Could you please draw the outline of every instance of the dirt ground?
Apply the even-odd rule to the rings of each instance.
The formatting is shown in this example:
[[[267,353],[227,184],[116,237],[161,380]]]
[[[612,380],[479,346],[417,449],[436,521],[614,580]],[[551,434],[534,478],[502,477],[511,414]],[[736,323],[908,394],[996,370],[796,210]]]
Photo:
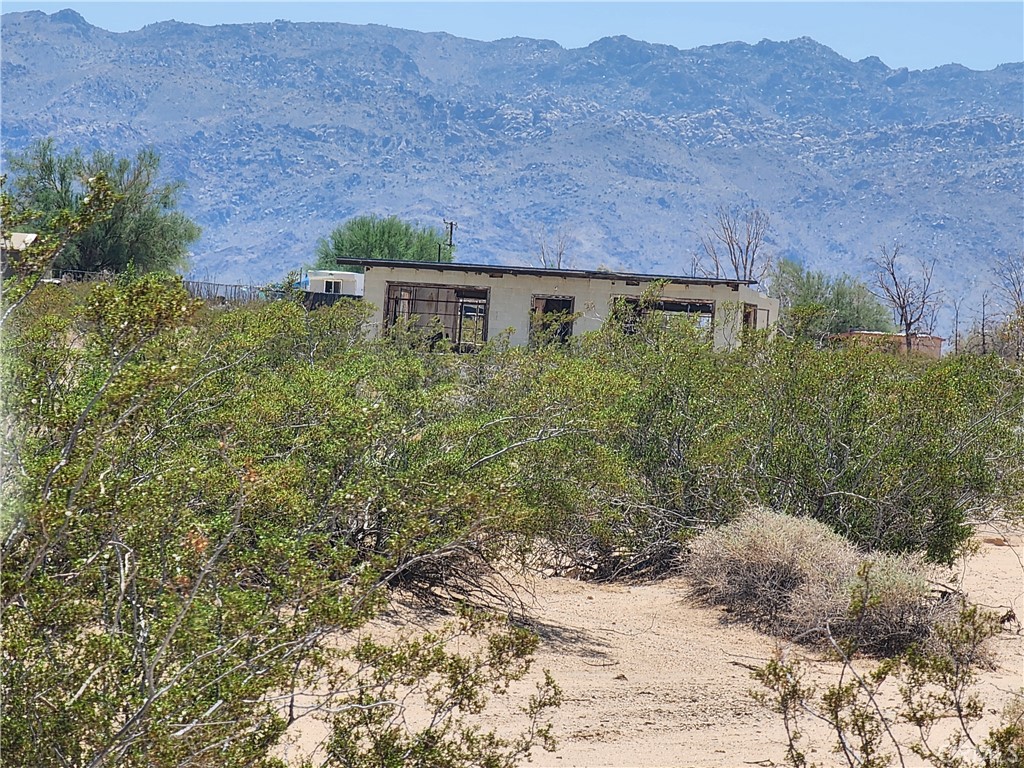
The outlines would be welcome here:
[[[770,659],[776,641],[735,623],[721,610],[695,606],[686,599],[686,583],[681,578],[642,586],[596,585],[561,579],[545,579],[535,583],[536,613],[544,639],[537,666],[550,669],[564,691],[565,701],[555,718],[559,747],[556,753],[535,753],[533,763],[538,766],[730,766],[782,764],[785,753],[784,732],[776,717],[750,698],[750,691],[757,686],[748,669]],[[1024,538],[1019,531],[1007,533],[988,526],[978,532],[979,551],[954,571],[972,602],[1024,617]],[[979,691],[991,710],[999,710],[1024,683],[1024,634],[1017,634],[1012,627],[994,641],[996,668],[983,672]],[[806,752],[811,761],[840,765],[825,731],[819,728],[809,730]],[[821,680],[828,680],[834,665],[811,662],[810,667]]]
[[[731,621],[722,609],[695,606],[687,598],[687,584],[681,577],[643,585],[595,584],[563,578],[537,578],[528,585],[534,597],[529,612],[542,639],[534,668],[539,674],[506,697],[495,697],[487,712],[485,725],[508,732],[522,724],[517,713],[542,670],[549,669],[564,692],[564,704],[552,715],[559,747],[553,754],[535,750],[530,764],[541,767],[712,767],[784,765],[785,741],[781,721],[750,697],[757,685],[749,671],[772,657],[777,641]],[[987,526],[977,532],[978,551],[947,576],[958,581],[972,602],[1024,618],[1024,535]],[[1004,704],[1024,685],[1024,635],[1011,625],[994,641],[994,669],[983,671],[978,689],[988,708],[986,724],[995,721]],[[808,759],[823,766],[846,765],[832,750],[828,731],[812,723],[802,744]],[[807,674],[823,683],[834,681],[836,665],[809,657]],[[300,739],[309,745],[319,736],[315,727]],[[916,765],[914,758],[905,756],[907,765]]]

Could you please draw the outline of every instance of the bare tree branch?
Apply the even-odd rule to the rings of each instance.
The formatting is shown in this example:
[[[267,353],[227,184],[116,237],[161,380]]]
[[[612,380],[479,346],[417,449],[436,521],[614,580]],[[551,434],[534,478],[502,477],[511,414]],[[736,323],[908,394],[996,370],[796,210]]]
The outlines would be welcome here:
[[[874,294],[893,308],[897,324],[903,330],[906,352],[912,352],[912,335],[924,331],[930,331],[936,311],[941,303],[939,291],[932,284],[935,261],[920,261],[916,274],[909,274],[900,266],[902,245],[897,242],[890,248],[884,245],[880,246],[879,254],[870,261],[876,269]]]
[[[547,269],[571,269],[574,264],[574,259],[571,254],[572,248],[575,238],[569,230],[560,227],[550,238],[538,236],[535,240],[537,251],[537,258],[541,267]]]
[[[714,278],[722,277],[761,282],[771,266],[771,259],[764,251],[767,237],[770,231],[770,216],[760,208],[755,208],[744,215],[720,205],[715,213],[714,222],[706,233],[700,236],[700,240],[704,253],[711,262]]]

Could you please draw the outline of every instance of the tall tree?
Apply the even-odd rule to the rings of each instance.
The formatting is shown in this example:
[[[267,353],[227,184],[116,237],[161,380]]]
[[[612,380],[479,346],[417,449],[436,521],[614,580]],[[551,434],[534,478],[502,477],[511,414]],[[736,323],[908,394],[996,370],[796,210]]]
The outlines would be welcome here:
[[[903,332],[907,352],[912,351],[912,335],[929,329],[930,321],[940,302],[940,293],[932,284],[934,262],[921,261],[917,272],[908,272],[900,263],[901,244],[897,242],[890,248],[884,245],[880,247],[879,254],[871,261],[876,270],[875,283],[878,297],[887,303],[893,310],[899,327]]]
[[[395,216],[381,218],[373,215],[355,217],[335,228],[327,238],[321,238],[316,247],[316,267],[323,269],[337,268],[337,258],[452,262],[454,246],[446,235],[432,227],[417,227]]]
[[[29,231],[53,230],[56,219],[65,212],[75,213],[85,204],[89,193],[89,180],[101,176],[107,178],[118,199],[109,215],[74,235],[58,255],[54,265],[58,269],[122,272],[130,263],[137,272],[172,271],[186,267],[189,246],[200,237],[200,228],[176,208],[184,183],[159,181],[160,156],[152,149],[141,149],[133,159],[119,157],[112,153],[98,151],[87,157],[78,148],[67,154],[59,154],[52,137],[37,142],[25,152],[7,156],[13,197],[20,208],[37,212],[34,220],[26,221]]]
[[[812,339],[820,339],[828,335],[853,330],[892,331],[893,327],[887,310],[864,283],[848,275],[830,276],[823,272],[808,270],[792,260],[784,259],[770,272],[769,294],[780,300],[780,329],[789,335]]]

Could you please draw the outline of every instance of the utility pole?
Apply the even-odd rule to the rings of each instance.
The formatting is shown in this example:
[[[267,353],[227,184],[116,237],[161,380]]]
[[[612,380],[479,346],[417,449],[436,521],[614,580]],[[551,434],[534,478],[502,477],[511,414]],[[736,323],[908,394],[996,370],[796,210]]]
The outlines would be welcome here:
[[[437,260],[440,264],[442,260],[442,246],[445,245],[449,248],[449,250],[453,248],[453,240],[454,230],[458,227],[457,223],[443,218],[442,220],[447,231],[447,243],[442,242],[438,242],[438,255]]]

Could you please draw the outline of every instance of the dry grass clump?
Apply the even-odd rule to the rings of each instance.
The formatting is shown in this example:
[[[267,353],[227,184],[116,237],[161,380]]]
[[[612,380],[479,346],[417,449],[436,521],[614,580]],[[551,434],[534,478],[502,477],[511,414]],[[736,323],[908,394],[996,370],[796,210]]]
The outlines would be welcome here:
[[[833,624],[832,630],[837,636],[855,639],[859,651],[877,656],[896,655],[914,644],[930,647],[936,625],[954,621],[963,604],[952,595],[936,596],[927,577],[929,570],[921,556],[877,553],[863,558],[857,571],[841,596],[848,600],[848,610],[843,620]]]
[[[936,623],[956,612],[954,607],[944,607],[932,598],[924,563],[919,558],[878,554],[866,557],[840,535],[815,520],[756,509],[729,524],[707,532],[692,541],[685,569],[691,583],[691,593],[703,602],[725,606],[738,619],[750,623],[761,631],[811,644],[826,642],[830,635],[837,640],[851,640],[860,652],[883,656],[898,653],[913,644],[926,641]]]
[[[846,611],[833,605],[836,594],[857,568],[857,553],[852,545],[826,527],[810,519],[789,517],[761,509],[756,509],[729,524],[706,532],[690,543],[689,557],[683,569],[690,578],[692,593],[705,602],[724,605],[738,618],[767,633],[792,636],[819,619],[836,619]],[[834,610],[822,612],[826,606]]]

